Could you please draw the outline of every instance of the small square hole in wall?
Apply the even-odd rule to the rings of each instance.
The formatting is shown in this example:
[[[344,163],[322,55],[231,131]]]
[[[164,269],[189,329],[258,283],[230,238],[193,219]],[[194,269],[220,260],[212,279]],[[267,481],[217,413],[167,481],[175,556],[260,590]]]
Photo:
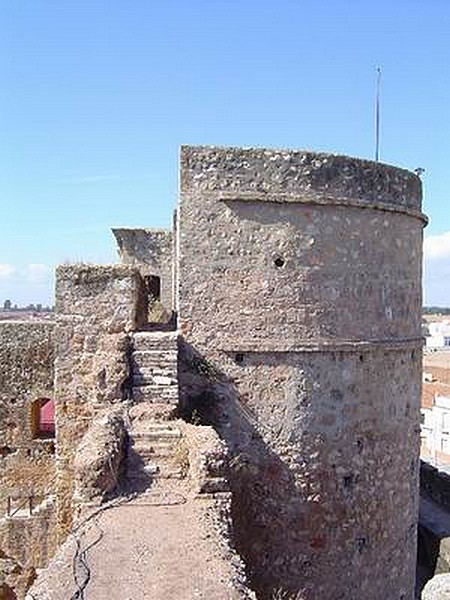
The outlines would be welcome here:
[[[276,257],[278,258],[275,258],[274,263],[277,268],[280,268],[284,266],[285,262],[284,258],[280,257]]]
[[[244,354],[242,353],[236,353],[235,356],[235,362],[239,364],[242,364],[244,361]]]

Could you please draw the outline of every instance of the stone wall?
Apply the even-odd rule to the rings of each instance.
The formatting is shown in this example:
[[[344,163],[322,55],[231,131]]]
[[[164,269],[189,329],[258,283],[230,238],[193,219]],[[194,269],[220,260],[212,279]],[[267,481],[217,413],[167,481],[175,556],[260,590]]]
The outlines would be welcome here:
[[[41,398],[53,399],[54,324],[48,321],[25,322],[0,322],[0,519],[0,580],[4,576],[6,583],[20,597],[35,569],[45,565],[54,551],[54,534],[51,507],[40,515],[29,518],[6,518],[8,499],[12,511],[28,508],[28,496],[33,497],[34,506],[54,491],[55,475],[54,440],[37,438],[33,436],[32,403]],[[12,565],[9,573],[7,565]]]
[[[56,276],[56,310],[57,314],[55,382],[57,439],[57,502],[58,534],[60,539],[64,538],[71,525],[73,511],[72,500],[74,488],[74,460],[75,450],[97,411],[126,400],[129,395],[129,340],[127,332],[138,329],[146,318],[145,286],[137,269],[126,265],[100,266],[84,265],[58,266]]]
[[[53,363],[54,357],[53,322],[0,322],[0,491],[1,512],[4,513],[6,496],[28,492],[41,491],[52,477],[54,460],[54,441],[34,438],[31,419],[33,402],[40,398],[53,398]]]
[[[55,524],[55,511],[50,503],[47,508],[41,510],[29,518],[20,517],[14,518],[0,518],[0,584],[5,584],[14,592],[17,599],[21,600],[36,576],[37,569],[46,568],[56,549]]]
[[[183,147],[181,157],[181,198],[178,216],[179,283],[178,288],[179,323],[184,339],[180,371],[182,400],[186,408],[190,404],[216,426],[231,447],[233,510],[238,544],[261,598],[268,598],[276,590],[299,594],[306,600],[349,598],[413,598],[417,527],[421,328],[421,257],[423,217],[420,212],[421,181],[411,173],[383,165],[342,157],[301,152]]]
[[[187,461],[189,465],[189,470],[190,484],[197,494],[205,494],[230,493],[229,483],[228,450],[225,443],[211,426],[202,426],[183,423],[182,429],[183,435],[183,442],[187,452]]]
[[[140,271],[143,277],[155,275],[161,278],[161,302],[170,317],[174,309],[173,292],[173,268],[173,231],[161,229],[113,228],[113,233],[117,241],[120,257],[123,263],[136,266]]]

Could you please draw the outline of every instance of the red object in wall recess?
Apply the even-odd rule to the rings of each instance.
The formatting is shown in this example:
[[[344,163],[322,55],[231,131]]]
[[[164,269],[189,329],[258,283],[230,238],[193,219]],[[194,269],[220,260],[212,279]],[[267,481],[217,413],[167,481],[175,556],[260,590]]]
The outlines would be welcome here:
[[[39,412],[39,429],[40,433],[45,434],[50,436],[55,434],[55,411],[54,404],[53,400],[49,400],[40,407]]]

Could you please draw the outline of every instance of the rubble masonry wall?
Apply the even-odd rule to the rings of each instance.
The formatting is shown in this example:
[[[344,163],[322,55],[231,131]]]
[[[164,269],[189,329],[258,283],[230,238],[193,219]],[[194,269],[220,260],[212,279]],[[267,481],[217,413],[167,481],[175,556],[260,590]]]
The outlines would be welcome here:
[[[413,598],[417,531],[420,375],[421,355],[421,260],[422,246],[421,183],[415,175],[393,167],[345,157],[304,152],[202,147],[181,148],[181,201],[178,215],[179,325],[186,346],[204,362],[197,385],[182,386],[182,401],[196,394],[211,404],[212,414],[234,457],[232,483],[237,544],[251,571],[254,585],[264,599],[277,589],[300,593],[305,600]]]
[[[173,300],[173,236],[172,231],[163,229],[119,228],[113,228],[113,233],[118,244],[120,257],[123,263],[138,267],[142,275],[155,275],[161,278],[161,302],[169,313],[174,309]]]
[[[139,328],[141,318],[146,318],[144,285],[137,268],[126,265],[72,265],[58,267],[56,274],[56,310],[57,314],[55,380],[56,413],[57,481],[57,523],[59,540],[63,540],[71,525],[73,513],[74,471],[74,457],[76,448],[97,412],[127,399],[129,382],[129,340],[127,332]]]
[[[51,508],[29,518],[6,518],[8,498],[11,498],[11,511],[22,508],[22,514],[28,507],[28,497],[33,496],[34,506],[55,490],[55,474],[54,439],[36,439],[33,435],[32,418],[32,403],[41,398],[53,399],[54,323],[50,321],[0,321],[0,519],[0,579],[6,578],[7,582],[20,598],[35,568],[45,566],[55,550],[54,522]],[[15,566],[9,572],[2,569],[9,562]],[[8,557],[3,562],[1,557]]]

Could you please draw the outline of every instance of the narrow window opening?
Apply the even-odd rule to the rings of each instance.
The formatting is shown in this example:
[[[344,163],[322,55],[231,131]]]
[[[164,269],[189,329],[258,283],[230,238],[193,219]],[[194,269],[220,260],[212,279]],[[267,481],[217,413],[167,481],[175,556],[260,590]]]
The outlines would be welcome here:
[[[160,300],[161,296],[161,281],[160,277],[153,275],[149,275],[144,278],[147,289],[149,295],[152,300]]]
[[[235,355],[235,359],[236,363],[241,364],[243,363],[244,359],[244,354],[240,353],[238,353]]]

